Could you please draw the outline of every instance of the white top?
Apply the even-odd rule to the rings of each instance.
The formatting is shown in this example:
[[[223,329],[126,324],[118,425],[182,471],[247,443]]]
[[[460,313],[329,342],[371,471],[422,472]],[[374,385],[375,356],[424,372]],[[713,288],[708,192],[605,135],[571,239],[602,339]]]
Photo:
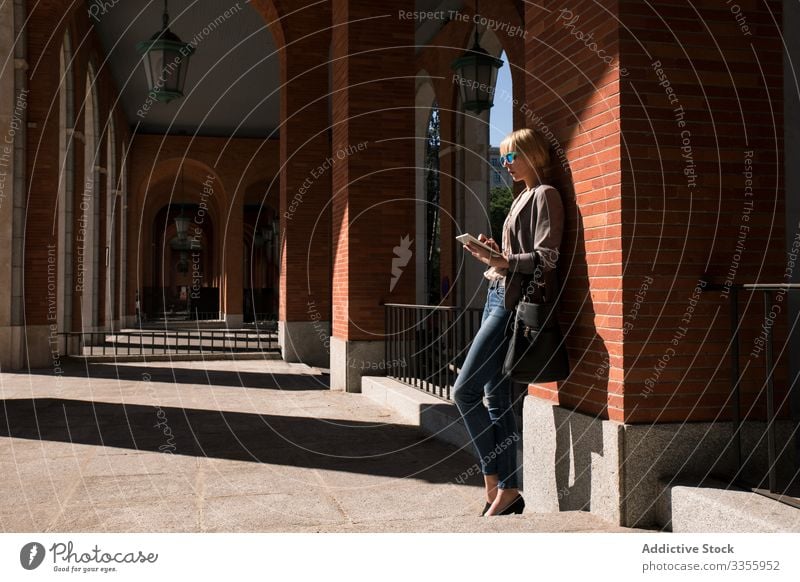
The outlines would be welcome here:
[[[504,221],[502,229],[502,236],[501,253],[505,255],[506,252],[510,252],[511,248],[510,243],[511,217],[515,214],[514,212],[518,203],[531,189],[527,188],[514,198],[508,213]],[[482,274],[485,278],[491,281],[499,279],[505,279],[507,271],[507,269],[501,268],[490,267]]]

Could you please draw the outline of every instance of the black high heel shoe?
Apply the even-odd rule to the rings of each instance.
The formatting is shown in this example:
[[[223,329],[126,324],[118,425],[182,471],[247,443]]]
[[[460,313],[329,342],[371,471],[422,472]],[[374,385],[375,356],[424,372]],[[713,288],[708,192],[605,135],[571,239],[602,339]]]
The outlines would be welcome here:
[[[524,500],[522,496],[518,495],[515,500],[497,515],[522,514],[525,506]]]
[[[486,515],[485,514],[491,506],[491,502],[486,502],[485,506],[483,510],[480,515],[482,516]]]

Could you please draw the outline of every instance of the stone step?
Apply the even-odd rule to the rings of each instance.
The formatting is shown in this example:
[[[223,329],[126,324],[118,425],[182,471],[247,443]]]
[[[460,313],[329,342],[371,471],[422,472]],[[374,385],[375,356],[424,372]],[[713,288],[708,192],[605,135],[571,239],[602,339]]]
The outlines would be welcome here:
[[[662,492],[657,501],[657,515],[660,523],[665,529],[680,533],[732,532],[737,533],[775,533],[800,532],[800,509],[751,491],[732,486],[716,479],[708,478],[702,481],[685,478],[663,478],[658,481]]]

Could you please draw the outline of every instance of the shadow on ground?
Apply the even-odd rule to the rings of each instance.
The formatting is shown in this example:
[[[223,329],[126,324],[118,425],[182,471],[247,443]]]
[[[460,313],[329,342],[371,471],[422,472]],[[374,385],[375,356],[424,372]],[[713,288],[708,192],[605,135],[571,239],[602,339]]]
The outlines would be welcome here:
[[[89,379],[152,382],[161,382],[185,385],[206,385],[278,390],[329,390],[329,376],[325,374],[282,373],[221,370],[147,365],[121,365],[101,363],[85,363],[71,362],[62,367],[63,372],[62,377],[72,377]],[[29,374],[34,375],[53,376],[53,369],[32,369]],[[198,365],[209,366],[211,362],[202,363],[198,361]]]
[[[3,415],[0,436],[122,448],[134,450],[332,470],[393,477],[412,477],[434,483],[452,482],[475,462],[469,454],[423,435],[412,425],[374,423],[327,418],[248,413],[184,408],[121,404],[54,398],[2,399]]]

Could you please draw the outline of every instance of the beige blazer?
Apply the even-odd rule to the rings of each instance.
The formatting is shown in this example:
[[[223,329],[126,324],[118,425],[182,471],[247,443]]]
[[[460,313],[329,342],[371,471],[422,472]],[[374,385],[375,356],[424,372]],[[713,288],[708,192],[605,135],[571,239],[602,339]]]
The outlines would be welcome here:
[[[523,279],[528,275],[532,275],[538,269],[540,273],[538,277],[541,284],[535,287],[534,301],[556,300],[559,290],[557,268],[564,227],[564,210],[559,191],[548,185],[541,185],[520,195],[528,198],[519,200],[509,219],[511,249],[503,249],[510,265],[506,273],[504,303],[506,309],[514,309],[522,294]]]

